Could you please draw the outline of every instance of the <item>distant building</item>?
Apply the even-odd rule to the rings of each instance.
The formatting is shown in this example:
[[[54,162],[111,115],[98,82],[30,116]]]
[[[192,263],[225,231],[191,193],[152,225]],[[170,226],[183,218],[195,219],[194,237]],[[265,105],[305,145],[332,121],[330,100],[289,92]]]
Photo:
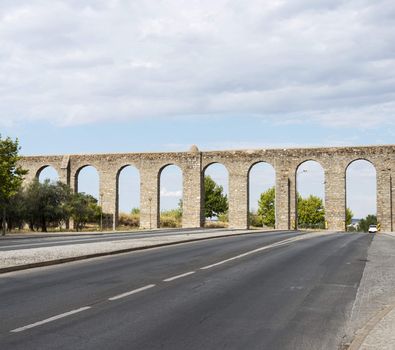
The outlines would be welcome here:
[[[359,224],[361,220],[361,219],[354,218],[351,220],[351,224],[346,227],[348,228],[352,228],[356,230],[358,229]]]

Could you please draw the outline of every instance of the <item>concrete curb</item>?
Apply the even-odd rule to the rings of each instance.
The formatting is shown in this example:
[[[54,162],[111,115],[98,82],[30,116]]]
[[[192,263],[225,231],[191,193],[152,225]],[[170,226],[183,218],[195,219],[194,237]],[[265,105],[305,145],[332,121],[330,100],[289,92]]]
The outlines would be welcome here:
[[[258,231],[253,231],[251,232],[245,232],[233,234],[221,235],[206,237],[198,238],[194,238],[186,240],[169,242],[161,243],[138,247],[134,247],[123,249],[106,252],[95,253],[77,256],[68,258],[64,258],[40,262],[13,266],[8,267],[4,268],[0,268],[0,274],[16,271],[24,270],[38,267],[42,267],[56,265],[76,261],[85,260],[93,258],[114,255],[136,251],[168,246],[194,242],[205,240],[245,235],[253,234]],[[276,232],[275,230],[271,231],[266,231],[269,233]],[[301,234],[305,234],[306,233],[298,232]]]
[[[19,239],[17,240],[30,239],[51,238],[58,237],[56,238],[73,237],[96,236],[124,234],[133,234],[156,233],[162,233],[168,231],[176,231],[176,229],[168,228],[159,228],[157,229],[142,229],[136,230],[114,231],[91,231],[77,232],[73,231],[55,232],[50,232],[44,233],[40,232],[14,233],[10,233],[4,236],[0,236],[0,240],[6,240]],[[193,229],[183,229],[179,228],[178,230],[186,231],[193,231]],[[267,232],[275,231],[276,230],[271,230]],[[218,230],[222,230],[220,227]],[[209,229],[212,230],[217,230],[215,229]]]
[[[356,335],[352,341],[347,348],[349,350],[359,350],[360,348],[363,344],[365,340],[369,335],[384,318],[395,308],[395,304],[394,304],[387,306],[382,310],[372,317],[365,325],[365,326],[356,332]]]

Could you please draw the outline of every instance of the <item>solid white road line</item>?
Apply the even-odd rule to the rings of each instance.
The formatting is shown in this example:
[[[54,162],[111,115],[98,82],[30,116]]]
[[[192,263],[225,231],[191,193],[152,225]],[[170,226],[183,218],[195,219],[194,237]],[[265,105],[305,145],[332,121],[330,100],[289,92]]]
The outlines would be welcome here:
[[[151,284],[128,292],[112,297],[108,299],[108,300],[112,301],[120,299],[126,297],[130,295],[135,294],[148,289],[152,288],[156,286],[155,284]]]
[[[169,282],[183,277],[188,276],[195,273],[195,271],[191,271],[189,272],[175,276],[162,280],[165,282]]]
[[[90,309],[92,307],[87,306],[61,314],[57,315],[41,321],[22,327],[9,331],[14,333],[23,331],[32,328],[51,322],[83,311]]]
[[[301,237],[294,237],[296,238],[292,238],[277,242],[270,245],[255,249],[239,255],[232,257],[216,263],[206,266],[199,268],[202,270],[210,269],[210,268],[218,266],[228,262],[242,258],[249,255],[276,247],[285,245],[294,241],[300,240]]]

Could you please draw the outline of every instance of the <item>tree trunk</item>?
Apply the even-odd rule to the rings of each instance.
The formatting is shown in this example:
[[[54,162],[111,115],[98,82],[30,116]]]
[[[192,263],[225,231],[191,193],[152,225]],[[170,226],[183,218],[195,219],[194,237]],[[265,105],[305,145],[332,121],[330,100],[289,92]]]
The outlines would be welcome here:
[[[42,232],[47,232],[47,229],[46,220],[42,215],[42,223],[41,228],[42,226]]]
[[[6,208],[4,205],[3,207],[2,224],[2,236],[5,236],[6,234]]]

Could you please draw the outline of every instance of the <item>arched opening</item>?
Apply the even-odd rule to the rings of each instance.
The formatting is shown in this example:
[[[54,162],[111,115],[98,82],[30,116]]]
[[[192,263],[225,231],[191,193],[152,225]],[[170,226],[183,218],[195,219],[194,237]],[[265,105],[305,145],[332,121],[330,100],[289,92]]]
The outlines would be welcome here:
[[[182,226],[182,203],[183,177],[182,170],[177,165],[168,165],[161,169],[159,176],[159,194],[160,192],[159,201],[160,227],[164,227],[173,228]]]
[[[118,217],[118,226],[129,229],[138,228],[140,223],[140,175],[138,169],[129,165],[124,167],[119,171],[117,180],[118,188],[117,187],[118,193],[117,194],[118,198],[117,202],[118,208],[117,207]]]
[[[228,204],[229,182],[229,176],[227,168],[223,165],[219,163],[214,163],[207,166],[204,170],[204,214],[205,220],[204,227],[228,227]]]
[[[326,229],[325,212],[325,175],[323,167],[316,161],[309,160],[302,163],[298,166],[296,173],[296,227],[303,229]]]
[[[44,181],[48,180],[52,183],[55,183],[59,181],[59,175],[55,168],[51,166],[44,166],[38,170],[36,177],[38,178],[39,182],[43,183]]]
[[[249,226],[252,228],[257,227],[271,229],[275,228],[275,171],[272,165],[265,162],[255,163],[250,169],[249,174],[249,199],[248,203],[249,217]]]
[[[88,165],[79,169],[76,174],[75,181],[75,192],[83,195],[76,195],[74,200],[76,203],[76,210],[72,216],[74,229],[78,230],[96,230],[110,227],[112,222],[102,211],[98,205],[101,206],[103,201],[102,195],[100,195],[100,184],[99,173],[95,167]]]
[[[100,202],[101,202],[99,191],[100,191],[100,186],[99,181],[100,183],[99,175],[97,170],[94,166],[88,165],[79,169],[77,173],[76,182],[76,192],[89,194],[90,195]]]
[[[346,225],[348,231],[361,231],[368,232],[369,225],[373,225],[377,224],[377,189],[376,170],[373,164],[366,160],[359,159],[354,161],[349,164],[346,170],[346,204],[347,208],[346,217]]]

